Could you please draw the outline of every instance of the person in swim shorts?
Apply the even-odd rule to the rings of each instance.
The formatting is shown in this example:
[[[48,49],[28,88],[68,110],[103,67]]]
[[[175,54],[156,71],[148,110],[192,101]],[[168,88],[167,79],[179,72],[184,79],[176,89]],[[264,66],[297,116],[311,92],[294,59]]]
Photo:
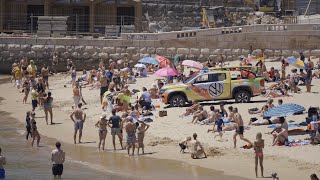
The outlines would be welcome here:
[[[139,151],[141,147],[142,151],[142,154],[144,154],[144,142],[145,132],[149,129],[150,125],[146,124],[144,120],[140,120],[139,122],[140,126],[136,129],[138,129],[138,134],[137,132],[138,138],[138,152],[137,152],[139,156]]]
[[[127,135],[127,151],[129,156],[130,154],[130,150],[132,147],[132,156],[134,155],[136,139],[136,125],[137,124],[133,123],[133,118],[130,116],[127,117],[128,122],[125,126],[125,128]]]
[[[121,147],[123,150],[122,138],[123,140],[121,131],[122,123],[122,119],[118,116],[116,114],[116,109],[113,109],[112,112],[112,116],[110,117],[108,126],[111,128],[111,132],[113,144],[114,150],[116,150],[115,141],[115,136],[117,135],[119,139]]]
[[[236,124],[236,132],[233,137],[234,144],[234,148],[236,148],[236,139],[237,135],[239,135],[241,140],[242,140],[250,144],[250,145],[252,144],[248,139],[244,138],[243,134],[244,132],[244,128],[242,116],[238,113],[238,108],[233,108],[233,114],[234,112],[233,118]]]
[[[56,178],[61,179],[61,176],[63,172],[63,164],[65,160],[65,153],[61,148],[61,144],[60,142],[56,142],[55,147],[56,145],[56,149],[53,150],[51,154],[52,168],[52,172],[54,176],[55,180]]]
[[[76,107],[70,116],[71,119],[74,123],[74,144],[76,144],[76,138],[78,130],[79,130],[79,136],[78,143],[81,143],[82,133],[83,127],[83,123],[84,123],[86,119],[86,115],[81,108],[82,107],[82,103],[79,103],[77,107],[77,109]]]

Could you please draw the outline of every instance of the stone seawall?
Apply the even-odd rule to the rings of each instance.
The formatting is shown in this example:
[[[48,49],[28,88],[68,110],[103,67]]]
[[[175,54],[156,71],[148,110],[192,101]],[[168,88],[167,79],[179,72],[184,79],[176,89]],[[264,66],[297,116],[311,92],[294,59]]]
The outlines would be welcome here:
[[[264,49],[267,56],[298,56],[300,51],[304,51],[305,56],[320,56],[320,25],[311,25],[271,25],[249,26],[210,29],[208,30],[184,31],[154,34],[123,34],[120,39],[95,39],[73,38],[47,38],[25,37],[0,37],[0,73],[7,73],[11,71],[11,64],[15,61],[25,57],[32,59],[39,64],[52,64],[53,52],[59,52],[59,63],[56,70],[65,71],[67,59],[72,59],[75,63],[78,70],[91,68],[93,65],[97,65],[100,60],[104,60],[107,63],[109,59],[118,60],[127,57],[135,63],[142,57],[150,56],[157,54],[171,58],[178,54],[184,55],[183,59],[187,59],[196,60],[202,62],[209,59],[216,60],[220,54],[226,55],[228,62],[239,58],[240,55],[248,55],[250,45],[256,50],[252,53],[257,55]]]

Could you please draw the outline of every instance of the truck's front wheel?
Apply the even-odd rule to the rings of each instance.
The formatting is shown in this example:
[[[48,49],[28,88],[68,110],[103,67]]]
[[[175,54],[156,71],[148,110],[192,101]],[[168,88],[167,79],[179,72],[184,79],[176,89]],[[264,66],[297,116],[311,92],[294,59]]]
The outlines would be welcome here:
[[[170,99],[170,105],[174,107],[181,107],[185,106],[186,102],[186,99],[181,95],[173,95]]]
[[[238,103],[246,103],[250,102],[251,97],[249,93],[245,91],[240,91],[236,93],[235,97],[235,101]]]

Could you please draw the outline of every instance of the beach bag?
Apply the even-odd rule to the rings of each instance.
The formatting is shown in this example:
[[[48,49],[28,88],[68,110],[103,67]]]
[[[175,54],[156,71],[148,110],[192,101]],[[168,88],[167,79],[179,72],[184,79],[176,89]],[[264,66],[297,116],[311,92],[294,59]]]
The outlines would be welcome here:
[[[167,116],[167,111],[163,110],[161,111],[159,111],[159,117],[162,117]]]

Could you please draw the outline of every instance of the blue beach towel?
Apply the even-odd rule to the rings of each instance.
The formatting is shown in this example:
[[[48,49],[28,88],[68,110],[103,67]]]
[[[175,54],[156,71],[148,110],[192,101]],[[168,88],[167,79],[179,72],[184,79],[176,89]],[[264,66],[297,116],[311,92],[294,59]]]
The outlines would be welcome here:
[[[290,128],[297,127],[301,127],[301,125],[294,123],[296,124],[288,124],[289,129]],[[274,128],[272,129],[280,127],[279,125],[273,124],[271,125],[269,125],[268,128]]]
[[[277,106],[274,107],[265,112],[263,116],[266,117],[284,117],[296,114],[303,113],[306,109],[302,106],[297,104],[291,103],[287,103],[289,104],[285,104]]]

